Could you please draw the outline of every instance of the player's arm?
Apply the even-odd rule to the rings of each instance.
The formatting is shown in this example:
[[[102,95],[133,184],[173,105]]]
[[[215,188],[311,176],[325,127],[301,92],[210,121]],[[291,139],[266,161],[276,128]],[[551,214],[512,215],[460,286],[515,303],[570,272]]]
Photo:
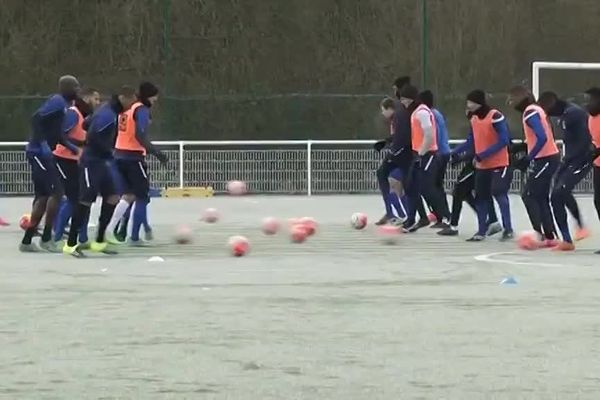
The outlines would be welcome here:
[[[473,130],[471,129],[468,134],[466,139],[465,142],[457,146],[453,149],[451,153],[453,156],[457,156],[465,153],[474,155],[474,141]]]
[[[135,110],[134,117],[136,124],[136,129],[135,134],[136,138],[141,145],[145,148],[147,153],[153,155],[163,162],[166,161],[166,156],[156,148],[148,138],[148,130],[150,123],[150,110],[146,107],[140,107]]]
[[[93,148],[98,152],[104,154],[111,154],[114,147],[114,142],[113,138],[115,130],[116,121],[112,120],[107,121],[100,121],[98,129],[92,129],[88,134],[86,139],[87,145]]]
[[[424,137],[423,138],[423,143],[421,147],[418,151],[419,156],[425,155],[429,150],[434,142],[434,131],[432,121],[431,123],[430,113],[425,110],[418,110],[416,116],[416,117],[422,129]]]
[[[60,143],[67,148],[74,154],[78,154],[79,150],[76,143],[70,140],[68,136],[69,132],[76,127],[78,121],[78,117],[76,112],[70,109],[67,111],[63,120],[61,132],[59,139],[59,143]]]
[[[479,160],[483,160],[492,156],[510,144],[510,135],[507,122],[505,118],[502,114],[498,112],[493,117],[492,121],[492,125],[495,130],[497,134],[498,138],[497,142],[492,145],[480,153],[475,155]]]
[[[524,120],[528,127],[530,127],[534,133],[536,137],[536,143],[527,157],[529,161],[533,160],[542,149],[547,142],[548,138],[545,132],[541,118],[540,113],[534,110],[530,110],[530,112],[525,115]]]

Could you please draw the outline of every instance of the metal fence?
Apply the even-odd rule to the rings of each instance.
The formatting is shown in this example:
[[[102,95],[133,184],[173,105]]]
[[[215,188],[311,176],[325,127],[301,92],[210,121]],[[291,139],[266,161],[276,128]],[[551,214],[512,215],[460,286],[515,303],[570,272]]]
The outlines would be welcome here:
[[[227,182],[231,180],[241,180],[246,181],[251,192],[259,194],[328,194],[375,193],[378,189],[374,172],[380,161],[380,157],[372,148],[373,141],[365,140],[327,141],[323,140],[301,140],[297,141],[176,141],[154,142],[169,155],[168,165],[164,168],[151,156],[149,162],[153,187],[189,187],[212,186],[217,193],[224,192]],[[30,175],[30,168],[25,157],[24,142],[0,142],[0,194],[11,195],[29,195],[33,190]],[[461,165],[447,168],[446,188],[451,189],[460,169]],[[591,178],[587,177],[576,189],[580,192],[592,192]],[[512,190],[517,193],[522,187],[521,172],[515,171]],[[451,141],[455,145],[463,141]]]

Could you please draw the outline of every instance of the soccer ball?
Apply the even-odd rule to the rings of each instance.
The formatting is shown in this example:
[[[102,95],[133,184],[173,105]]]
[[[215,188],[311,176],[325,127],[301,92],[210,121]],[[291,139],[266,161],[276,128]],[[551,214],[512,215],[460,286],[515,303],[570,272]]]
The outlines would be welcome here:
[[[246,255],[250,248],[250,245],[248,240],[245,236],[236,235],[229,238],[228,243],[229,248],[232,255],[236,257],[240,257]]]
[[[237,180],[234,180],[227,183],[227,191],[228,191],[230,195],[238,196],[243,195],[247,193],[247,187],[245,183],[241,181]]]
[[[185,225],[182,225],[177,228],[175,235],[175,242],[178,244],[188,244],[192,242],[192,235],[193,237],[192,231],[190,227]]]
[[[264,234],[268,235],[272,235],[276,234],[279,230],[280,229],[280,225],[279,221],[275,218],[271,217],[268,217],[263,220],[262,225],[262,230]]]
[[[210,223],[214,223],[218,221],[219,217],[218,211],[214,208],[209,208],[205,210],[202,220],[203,219],[205,222]]]
[[[351,226],[355,229],[360,230],[366,227],[367,225],[368,219],[366,214],[359,212],[352,214],[351,219]]]

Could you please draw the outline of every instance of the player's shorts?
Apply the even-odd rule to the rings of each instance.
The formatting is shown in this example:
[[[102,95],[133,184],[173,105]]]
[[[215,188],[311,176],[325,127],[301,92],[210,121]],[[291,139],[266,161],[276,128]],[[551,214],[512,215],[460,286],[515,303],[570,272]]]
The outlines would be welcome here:
[[[55,161],[57,170],[63,185],[65,194],[68,200],[72,202],[77,202],[79,198],[79,166],[78,161],[55,156]]]
[[[527,173],[527,180],[523,188],[523,194],[528,196],[543,197],[548,198],[552,184],[552,180],[560,164],[560,155],[557,154],[552,156],[538,158],[533,161],[530,166]]]
[[[589,163],[579,164],[578,165],[572,164],[562,164],[557,172],[554,184],[554,188],[562,188],[570,192],[574,189],[574,187],[586,177],[592,168],[592,164],[588,162]]]
[[[100,194],[104,198],[117,194],[110,165],[110,161],[106,160],[98,160],[96,161],[90,161],[85,163],[80,166],[79,178],[80,200],[87,203],[93,203]]]
[[[513,170],[509,166],[492,169],[477,169],[475,173],[475,189],[476,197],[481,198],[487,198],[508,193],[513,179]]]
[[[123,179],[124,187],[124,194],[134,194],[139,199],[147,199],[149,196],[149,182],[147,165],[145,161],[122,159],[117,159],[116,162],[117,168]]]
[[[63,186],[52,155],[42,155],[31,152],[26,152],[26,156],[32,168],[32,178],[34,189],[34,193],[36,197],[45,197],[53,195],[63,195]]]
[[[112,160],[110,164],[111,171],[116,191],[119,196],[123,195],[125,191],[125,185],[123,177],[119,171],[118,167],[117,166],[116,160]]]

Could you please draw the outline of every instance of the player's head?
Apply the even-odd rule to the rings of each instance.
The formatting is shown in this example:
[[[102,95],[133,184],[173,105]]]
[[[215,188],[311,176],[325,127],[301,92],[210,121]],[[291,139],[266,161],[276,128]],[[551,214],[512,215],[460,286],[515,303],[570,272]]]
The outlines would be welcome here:
[[[592,87],[585,92],[588,97],[588,101],[586,107],[591,116],[596,116],[600,114],[600,87]]]
[[[69,75],[64,75],[59,78],[58,85],[59,93],[67,100],[71,100],[71,101],[76,99],[79,93],[80,88],[80,84],[76,77]]]
[[[81,90],[80,96],[83,101],[90,106],[92,110],[98,107],[101,101],[100,94],[99,90],[91,87],[86,87]]]
[[[475,89],[468,93],[466,100],[466,108],[467,112],[474,113],[474,114],[486,107],[487,107],[486,95],[484,91],[480,89]]]
[[[409,109],[416,107],[416,102],[419,93],[416,87],[409,84],[403,87],[399,94],[399,99],[401,103],[405,108]]]
[[[150,82],[146,81],[139,85],[138,93],[138,97],[140,101],[145,105],[149,107],[153,106],[158,99],[159,90],[157,86]]]
[[[394,100],[390,97],[386,97],[380,102],[381,113],[384,117],[388,119],[391,118],[395,111],[395,109],[396,105]]]
[[[400,97],[400,93],[403,88],[411,83],[411,80],[409,76],[401,76],[397,78],[396,78],[394,82],[392,87],[394,91],[394,95],[399,99]]]
[[[564,108],[561,103],[563,103],[555,92],[551,91],[546,91],[541,94],[539,98],[538,103],[545,111],[548,115],[553,116],[559,116],[563,114]]]
[[[425,90],[421,92],[420,92],[417,99],[420,104],[423,104],[430,108],[434,108],[434,96],[432,91],[430,90]]]
[[[535,98],[529,89],[521,85],[517,85],[510,89],[509,95],[507,103],[518,111],[524,112],[526,107],[535,102]]]
[[[130,86],[126,85],[121,87],[118,94],[118,99],[124,111],[125,110],[129,109],[133,103],[137,100],[136,90]]]

